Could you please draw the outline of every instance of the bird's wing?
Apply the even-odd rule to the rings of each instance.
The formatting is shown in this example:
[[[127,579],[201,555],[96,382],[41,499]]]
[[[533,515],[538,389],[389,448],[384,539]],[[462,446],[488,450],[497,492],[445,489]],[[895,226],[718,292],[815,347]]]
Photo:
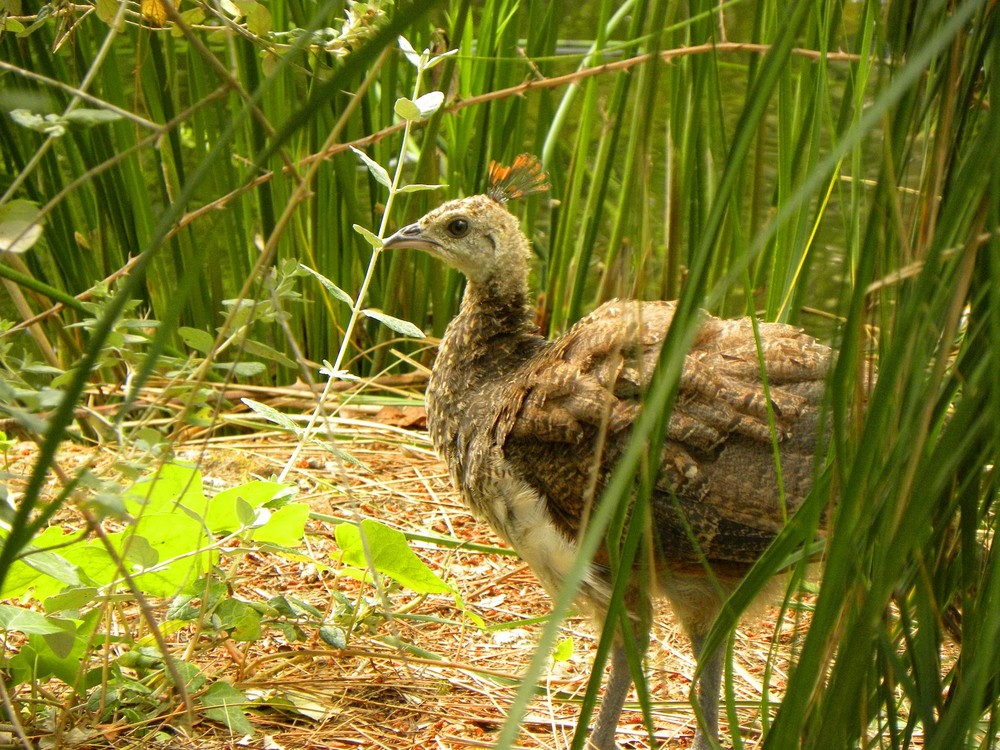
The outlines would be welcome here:
[[[675,407],[668,424],[668,436],[659,458],[660,470],[653,498],[653,516],[659,542],[668,560],[681,564],[705,559],[720,563],[746,564],[754,561],[783,523],[787,511],[794,510],[807,493],[812,473],[824,379],[830,351],[792,326],[759,323],[760,348],[750,319],[727,321],[706,317],[686,358]],[[515,377],[504,384],[492,438],[514,470],[547,498],[552,516],[570,537],[576,536],[590,500],[598,496],[625,445],[674,312],[672,302],[608,302],[535,357]],[[774,445],[778,444],[782,467],[784,508],[775,471]],[[760,360],[766,362],[769,387],[767,397],[760,376]]]

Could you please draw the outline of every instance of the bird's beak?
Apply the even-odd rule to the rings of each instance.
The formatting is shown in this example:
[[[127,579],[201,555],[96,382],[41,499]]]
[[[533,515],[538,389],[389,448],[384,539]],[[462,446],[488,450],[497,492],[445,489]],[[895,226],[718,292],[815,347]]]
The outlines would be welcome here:
[[[404,227],[383,241],[383,249],[415,249],[432,252],[440,247],[439,243],[424,236],[419,224],[415,223]]]

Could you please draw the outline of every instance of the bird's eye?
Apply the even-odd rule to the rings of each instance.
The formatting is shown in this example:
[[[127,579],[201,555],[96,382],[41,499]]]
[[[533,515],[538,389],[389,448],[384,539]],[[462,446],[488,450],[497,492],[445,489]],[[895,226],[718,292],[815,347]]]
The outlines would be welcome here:
[[[468,220],[457,218],[448,223],[446,228],[449,234],[456,238],[464,237],[468,232],[470,228]]]

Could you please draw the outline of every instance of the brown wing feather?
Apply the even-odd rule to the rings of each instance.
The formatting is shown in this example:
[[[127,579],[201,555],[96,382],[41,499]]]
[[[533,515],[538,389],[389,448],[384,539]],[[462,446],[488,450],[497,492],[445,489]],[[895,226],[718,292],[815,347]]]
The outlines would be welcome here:
[[[808,492],[817,445],[819,409],[830,351],[792,326],[760,323],[761,348],[768,373],[770,402],[779,440],[786,508],[779,501],[766,398],[760,376],[758,351],[750,319],[727,321],[706,317],[686,360],[660,463],[661,469],[653,499],[653,515],[663,560],[678,566],[695,565],[702,555],[716,564],[748,565],[756,559]],[[589,500],[599,495],[626,442],[673,315],[672,302],[611,302],[604,304],[531,360],[504,388],[503,407],[494,425],[494,439],[508,460],[525,479],[548,498],[550,512],[569,537],[576,537]]]

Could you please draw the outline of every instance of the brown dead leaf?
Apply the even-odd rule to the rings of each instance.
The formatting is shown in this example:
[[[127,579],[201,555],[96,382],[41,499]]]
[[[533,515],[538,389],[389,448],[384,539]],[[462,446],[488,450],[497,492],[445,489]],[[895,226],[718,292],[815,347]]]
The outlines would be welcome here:
[[[375,414],[375,421],[380,423],[410,429],[425,429],[427,416],[425,407],[419,406],[406,406],[402,407],[384,406]]]

